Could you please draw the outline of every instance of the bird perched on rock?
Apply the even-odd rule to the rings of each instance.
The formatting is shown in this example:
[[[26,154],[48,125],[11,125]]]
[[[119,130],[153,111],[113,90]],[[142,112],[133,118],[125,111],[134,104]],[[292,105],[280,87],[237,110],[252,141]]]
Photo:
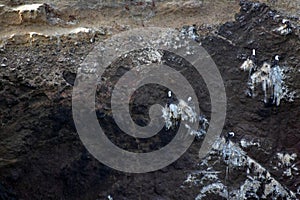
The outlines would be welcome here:
[[[271,96],[270,103],[272,99],[273,100],[272,103],[277,105],[278,107],[280,103],[280,101],[283,97],[284,93],[283,88],[283,78],[284,80],[283,70],[280,68],[279,63],[279,58],[280,58],[277,54],[271,67],[271,69],[269,77],[271,85]]]
[[[280,59],[279,55],[276,55],[273,63],[272,68],[279,65],[279,59]]]
[[[199,33],[198,35],[197,28],[196,24],[195,24],[191,26],[184,26],[181,31],[181,34],[184,35],[197,42],[200,42]]]
[[[228,132],[225,136],[226,143],[229,143],[230,139],[234,137],[235,135],[235,133],[233,132]]]
[[[289,20],[283,19],[282,21],[282,25],[278,28],[274,29],[274,33],[275,32],[281,35],[287,35],[291,33],[292,33],[292,26]]]
[[[245,71],[249,71],[249,76],[250,76],[256,71],[257,67],[256,51],[254,48],[252,51],[252,55],[248,58],[247,59],[241,66],[240,69],[244,70]]]
[[[172,102],[172,92],[170,91],[168,91],[168,97],[167,102],[167,106],[171,106],[170,105]]]
[[[249,71],[249,75],[248,80],[249,78],[248,84],[250,89],[251,90],[247,92],[250,97],[252,97],[254,96],[254,92],[255,82],[254,84],[252,75],[257,76],[255,75],[257,72],[257,66],[256,51],[254,48],[252,51],[252,55],[249,57],[247,59],[241,66],[240,69],[244,70],[245,71]]]

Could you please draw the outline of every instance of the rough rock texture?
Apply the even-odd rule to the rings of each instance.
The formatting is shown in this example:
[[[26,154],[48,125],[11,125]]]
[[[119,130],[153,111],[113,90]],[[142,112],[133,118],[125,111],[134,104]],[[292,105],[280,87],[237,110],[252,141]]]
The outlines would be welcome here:
[[[145,174],[127,174],[113,170],[101,164],[89,154],[79,140],[72,118],[71,105],[71,94],[77,68],[95,44],[90,41],[90,35],[80,40],[69,38],[58,41],[48,39],[44,43],[39,39],[31,44],[26,41],[21,43],[8,42],[0,49],[1,74],[0,91],[0,199],[106,199],[109,194],[115,199],[155,199],[160,200],[195,199],[203,187],[182,187],[187,176],[199,168],[198,151],[202,141],[195,141],[191,147],[179,160],[162,170]],[[211,55],[223,76],[228,98],[228,111],[224,132],[233,131],[237,134],[233,141],[238,145],[241,139],[259,141],[260,147],[254,146],[244,149],[246,153],[268,170],[273,177],[289,190],[296,192],[300,185],[300,175],[283,176],[284,168],[278,168],[278,153],[296,154],[300,157],[300,145],[299,98],[293,102],[284,102],[278,107],[264,105],[262,93],[254,99],[246,96],[247,82],[247,74],[240,71],[239,67],[253,48],[257,49],[258,62],[270,61],[275,54],[281,55],[281,63],[291,68],[288,84],[292,90],[298,91],[300,84],[299,74],[300,48],[297,28],[288,36],[277,35],[272,30],[281,25],[281,16],[275,17],[277,13],[264,4],[241,2],[241,13],[236,15],[236,21],[226,23],[220,27],[218,32],[201,38],[201,43]],[[118,144],[141,151],[130,138],[121,138],[112,133],[118,128],[113,127],[108,105],[101,106],[96,114],[108,131],[108,136]],[[147,116],[140,113],[148,109],[135,107],[133,103],[133,112],[138,124],[147,122]],[[190,71],[186,75],[204,97],[208,95],[202,83],[195,79]],[[237,177],[245,177],[245,171],[235,174],[229,174],[229,187],[237,187],[239,182]],[[163,145],[172,139],[174,133],[168,132],[155,138],[159,145]],[[130,64],[133,60],[120,60],[111,66],[116,71],[120,70],[115,77],[119,77],[125,70],[119,67],[123,63]],[[200,105],[204,113],[209,116],[209,103]],[[159,88],[157,98],[166,93],[165,88]],[[223,199],[218,195],[212,194],[205,199]],[[219,162],[216,167],[220,169],[225,168],[225,163]],[[99,91],[104,94],[108,86],[104,85]],[[300,167],[298,157],[293,163]],[[115,78],[107,71],[111,81]],[[146,142],[146,148],[152,147]],[[137,101],[142,97],[137,94]],[[225,177],[224,170],[220,177]]]
[[[239,142],[242,138],[259,141],[262,144],[260,148],[254,147],[247,150],[248,155],[265,167],[281,182],[291,190],[296,191],[299,186],[299,175],[291,177],[286,177],[282,176],[283,170],[274,168],[274,161],[278,152],[286,152],[299,154],[299,113],[296,109],[300,106],[298,98],[292,103],[285,102],[279,107],[268,106],[264,105],[262,92],[258,97],[253,99],[246,96],[245,91],[247,87],[246,83],[248,74],[241,74],[238,68],[244,59],[244,55],[251,55],[252,48],[257,50],[258,63],[262,64],[265,60],[269,62],[277,54],[282,56],[281,65],[292,67],[288,74],[290,78],[288,81],[292,89],[298,91],[299,87],[299,36],[295,27],[293,34],[286,36],[277,35],[272,31],[279,26],[283,16],[276,16],[278,13],[265,5],[266,4],[241,2],[241,12],[236,15],[236,21],[227,23],[220,27],[218,34],[227,39],[227,41],[214,37],[209,37],[201,43],[210,53],[213,57],[216,63],[220,68],[222,74],[226,85],[228,98],[228,105],[227,122],[224,129],[228,131],[233,130],[237,135],[234,141]]]
[[[101,27],[97,29],[89,28],[77,27],[79,28],[72,28],[65,30],[60,33],[56,33],[56,35],[47,35],[40,33],[35,32],[31,32],[24,34],[14,34],[7,38],[3,38],[1,42],[0,47],[2,47],[12,45],[22,45],[27,46],[31,49],[39,45],[44,45],[48,43],[56,43],[57,46],[60,46],[61,44],[65,45],[69,43],[75,44],[79,44],[84,41],[87,42],[93,43],[102,39],[106,37],[107,37],[106,31],[105,29]]]
[[[47,4],[30,4],[26,5],[20,5],[15,7],[11,7],[3,5],[1,5],[0,16],[1,18],[0,23],[5,26],[8,25],[12,25],[29,24],[36,23],[41,24],[50,23],[48,24],[58,23],[59,19],[59,12],[49,5]]]

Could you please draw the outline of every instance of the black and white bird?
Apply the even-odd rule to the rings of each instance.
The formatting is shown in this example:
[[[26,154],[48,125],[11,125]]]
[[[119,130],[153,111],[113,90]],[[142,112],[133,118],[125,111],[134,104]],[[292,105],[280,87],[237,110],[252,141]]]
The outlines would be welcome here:
[[[280,58],[277,54],[272,65],[270,74],[271,90],[271,98],[273,98],[269,100],[273,100],[272,103],[277,105],[278,107],[280,103],[281,98],[282,99],[284,92],[282,83],[284,78],[283,72],[279,65],[279,58]]]
[[[252,51],[252,55],[248,58],[247,59],[241,66],[240,69],[244,70],[245,71],[249,71],[249,76],[250,76],[256,71],[257,67],[256,51],[254,48]]]
[[[189,36],[194,40],[197,42],[199,42],[199,34],[198,34],[196,25],[194,23],[194,25],[189,27]]]
[[[276,66],[279,66],[279,62],[280,58],[279,55],[276,55],[273,63],[272,68]]]
[[[249,71],[248,81],[248,85],[250,89],[250,90],[247,91],[248,96],[253,97],[254,95],[254,91],[255,83],[253,81],[253,77],[251,76],[257,76],[257,66],[256,51],[254,48],[252,51],[252,55],[249,57],[247,59],[241,66],[240,69],[242,69],[244,71]]]
[[[282,21],[282,25],[278,28],[274,29],[274,33],[275,32],[281,35],[285,35],[284,36],[289,34],[292,33],[292,29],[293,29],[292,25],[289,20],[283,19]]]
[[[229,132],[225,135],[225,140],[227,145],[232,137],[233,138],[235,135],[235,133],[233,132]]]
[[[171,106],[170,105],[172,102],[172,92],[170,91],[168,91],[168,97],[167,102],[167,106]]]
[[[184,35],[197,42],[200,42],[199,33],[198,35],[197,28],[196,24],[195,24],[191,26],[184,26],[181,31],[181,34]]]
[[[252,55],[250,56],[250,60],[251,60],[253,64],[251,65],[253,65],[251,69],[250,67],[250,72],[249,70],[250,76],[257,70],[257,62],[256,55],[256,51],[254,48],[252,51]]]
[[[172,92],[170,91],[168,91],[168,97],[171,98],[172,96]]]

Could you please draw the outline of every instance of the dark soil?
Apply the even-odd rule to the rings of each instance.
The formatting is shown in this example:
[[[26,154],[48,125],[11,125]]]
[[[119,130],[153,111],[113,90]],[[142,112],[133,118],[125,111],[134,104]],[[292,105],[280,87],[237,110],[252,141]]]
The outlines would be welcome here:
[[[201,141],[196,140],[190,148],[179,160],[167,167],[152,173],[140,174],[130,174],[116,171],[103,165],[91,156],[82,144],[76,131],[72,117],[71,102],[72,89],[77,68],[95,44],[86,41],[72,42],[64,41],[59,45],[55,43],[26,45],[7,45],[0,53],[0,59],[6,66],[0,68],[1,79],[0,86],[0,109],[0,199],[81,199],[107,199],[108,194],[117,200],[125,200],[146,199],[157,200],[194,199],[200,191],[194,188],[182,188],[181,186],[189,173],[197,169],[198,157],[198,151],[201,145]],[[300,102],[297,98],[292,102],[283,101],[279,107],[270,106],[265,107],[262,94],[255,98],[246,97],[247,81],[248,73],[242,72],[239,67],[251,52],[253,48],[257,49],[258,62],[270,61],[277,54],[281,56],[281,63],[292,68],[288,82],[291,90],[297,90],[300,85],[299,69],[300,65],[300,41],[296,30],[288,36],[280,36],[271,31],[280,25],[280,18],[272,19],[276,13],[264,4],[241,3],[241,12],[236,15],[236,21],[226,23],[220,27],[218,31],[201,38],[202,45],[210,54],[219,68],[225,84],[228,102],[226,122],[223,133],[233,131],[237,134],[233,140],[238,143],[242,138],[248,138],[260,140],[261,148],[249,148],[248,155],[267,168],[276,179],[291,190],[295,192],[300,185],[300,176],[289,178],[282,177],[282,170],[274,170],[271,161],[275,159],[277,152],[296,153],[300,155]],[[157,137],[150,141],[140,141],[146,149],[139,149],[137,142],[129,138],[119,137],[116,127],[111,124],[112,120],[109,110],[109,104],[104,104],[97,112],[99,120],[107,130],[109,136],[132,150],[143,151],[163,146],[175,135],[171,132],[162,131]],[[140,114],[148,108],[140,108],[133,103],[133,114],[137,123],[147,124],[147,114]],[[203,84],[193,77],[192,72],[184,74],[192,84],[199,88],[199,96],[206,97],[207,93]],[[163,96],[166,92],[166,88],[160,88],[155,96],[164,104],[165,100]],[[209,101],[201,105],[202,111],[209,117]],[[121,61],[112,64],[111,68],[119,68]],[[219,198],[212,196],[206,199],[214,199]],[[154,99],[149,105],[158,100]],[[149,96],[153,94],[143,92]],[[234,184],[235,178],[230,181]],[[136,98],[141,98],[137,93]],[[105,95],[102,99],[106,102]],[[296,165],[300,168],[300,162]]]

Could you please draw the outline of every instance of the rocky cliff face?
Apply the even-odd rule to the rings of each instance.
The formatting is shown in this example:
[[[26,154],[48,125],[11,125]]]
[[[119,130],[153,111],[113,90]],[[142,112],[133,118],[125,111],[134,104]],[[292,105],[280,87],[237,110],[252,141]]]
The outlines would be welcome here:
[[[80,141],[72,118],[71,101],[72,90],[78,66],[97,43],[115,33],[126,29],[126,27],[102,28],[97,27],[87,28],[68,26],[60,34],[28,33],[3,37],[0,52],[1,67],[0,98],[0,199],[108,199],[108,195],[115,199],[183,199],[251,199],[300,199],[299,157],[300,153],[299,90],[300,84],[299,80],[300,61],[299,28],[295,19],[278,12],[261,3],[250,3],[245,1],[240,4],[240,12],[236,14],[235,20],[224,23],[216,29],[206,25],[198,26],[200,43],[211,55],[218,67],[224,80],[228,100],[227,117],[223,135],[232,130],[236,134],[231,143],[231,149],[240,155],[239,160],[233,160],[230,165],[223,160],[224,141],[220,139],[207,157],[202,160],[197,159],[202,140],[195,140],[192,146],[179,160],[167,167],[155,172],[144,174],[129,174],[116,171],[100,163],[90,155]],[[250,98],[246,95],[248,74],[241,71],[239,67],[251,53],[253,48],[257,50],[257,58],[259,65],[266,61],[270,62],[275,55],[280,55],[280,65],[288,67],[286,83],[291,90],[296,92],[293,102],[282,101],[279,107],[263,104],[263,91],[259,89],[256,98]],[[108,133],[109,138],[121,146],[141,151],[135,141],[124,135],[123,139],[116,134],[119,130],[114,126],[107,95],[110,85],[99,86],[99,101],[103,100],[97,111],[97,117]],[[49,23],[49,19],[59,17],[58,11],[47,8],[47,4],[41,4],[33,13],[25,11],[20,16],[20,7],[18,11],[1,6],[0,11],[6,19],[2,23],[9,28],[8,24]],[[112,83],[124,72],[124,65],[133,67],[136,56],[127,59],[115,61],[107,75]],[[153,141],[158,146],[163,146],[174,137],[174,133],[166,131],[150,141],[142,141],[146,149],[153,148]],[[199,96],[207,99],[200,107],[206,115],[210,115],[208,94],[202,81],[190,79],[199,91]],[[144,109],[133,104],[133,116],[138,123],[146,123],[148,119]],[[289,19],[292,24],[292,34],[280,35],[273,30],[283,25],[281,19]],[[160,97],[166,93],[165,88],[158,88],[156,96]],[[145,96],[136,99],[151,99],[153,94],[145,92]]]
[[[50,23],[55,23],[56,20],[59,20],[58,15],[59,17],[59,15],[58,11],[57,11],[49,5],[47,4],[30,4],[26,5],[22,5],[15,7],[11,7],[3,5],[1,5],[1,11],[0,15],[2,20],[1,19],[1,24],[4,25],[19,25],[24,23],[27,24],[33,23],[37,24]]]

